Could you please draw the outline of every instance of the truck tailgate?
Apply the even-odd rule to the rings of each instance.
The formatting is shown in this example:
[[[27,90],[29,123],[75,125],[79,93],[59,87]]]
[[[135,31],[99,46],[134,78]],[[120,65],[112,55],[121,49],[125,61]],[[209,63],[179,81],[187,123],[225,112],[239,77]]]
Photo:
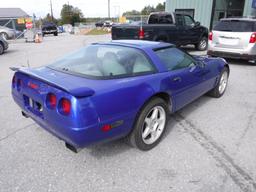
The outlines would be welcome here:
[[[116,25],[118,26],[113,26],[112,29],[112,38],[113,40],[124,39],[139,39],[139,32],[140,26],[136,25]]]

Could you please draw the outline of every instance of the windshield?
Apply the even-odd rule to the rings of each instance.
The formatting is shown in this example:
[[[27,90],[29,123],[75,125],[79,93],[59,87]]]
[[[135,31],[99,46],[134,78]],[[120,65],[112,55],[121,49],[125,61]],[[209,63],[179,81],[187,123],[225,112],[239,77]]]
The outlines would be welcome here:
[[[226,21],[221,21],[217,23],[217,24],[214,28],[214,30],[218,31],[222,31],[239,32],[254,32],[254,22],[238,20],[224,20]]]
[[[145,55],[138,49],[119,46],[109,45],[92,45],[85,47],[76,52],[69,55],[55,62],[48,66],[48,67],[59,70],[65,72],[78,74],[89,77],[104,78],[111,78],[127,76],[132,76],[147,73],[151,73],[155,71],[153,65],[149,61]]]

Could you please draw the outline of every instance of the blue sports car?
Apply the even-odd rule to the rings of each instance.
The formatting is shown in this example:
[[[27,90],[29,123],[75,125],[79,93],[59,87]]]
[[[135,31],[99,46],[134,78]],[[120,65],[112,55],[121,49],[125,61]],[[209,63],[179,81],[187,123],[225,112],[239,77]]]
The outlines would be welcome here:
[[[49,65],[38,68],[21,68],[16,70],[12,82],[12,95],[14,100],[21,107],[23,116],[31,118],[42,127],[64,141],[69,149],[75,152],[90,144],[125,137],[130,144],[142,150],[149,150],[158,144],[166,128],[169,113],[173,113],[204,94],[208,93],[214,97],[221,97],[226,89],[230,71],[229,66],[223,58],[216,58],[192,56],[168,43],[143,41],[123,40],[104,43],[94,43]]]

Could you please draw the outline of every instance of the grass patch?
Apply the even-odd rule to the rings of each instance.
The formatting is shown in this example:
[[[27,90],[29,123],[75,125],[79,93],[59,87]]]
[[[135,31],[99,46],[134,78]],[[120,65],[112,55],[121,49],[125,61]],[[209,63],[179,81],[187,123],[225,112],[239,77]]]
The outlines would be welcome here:
[[[101,35],[108,34],[111,33],[107,31],[100,28],[100,29],[95,28],[91,30],[85,35]]]

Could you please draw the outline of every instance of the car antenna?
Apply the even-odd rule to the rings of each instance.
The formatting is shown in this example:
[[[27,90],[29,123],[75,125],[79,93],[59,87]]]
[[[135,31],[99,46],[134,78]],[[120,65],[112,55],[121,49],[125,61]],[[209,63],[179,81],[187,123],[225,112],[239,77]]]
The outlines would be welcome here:
[[[30,68],[30,64],[28,54],[27,50],[26,52],[27,62],[27,67]]]
[[[27,65],[29,69],[30,67],[29,58],[28,60],[27,58]]]

